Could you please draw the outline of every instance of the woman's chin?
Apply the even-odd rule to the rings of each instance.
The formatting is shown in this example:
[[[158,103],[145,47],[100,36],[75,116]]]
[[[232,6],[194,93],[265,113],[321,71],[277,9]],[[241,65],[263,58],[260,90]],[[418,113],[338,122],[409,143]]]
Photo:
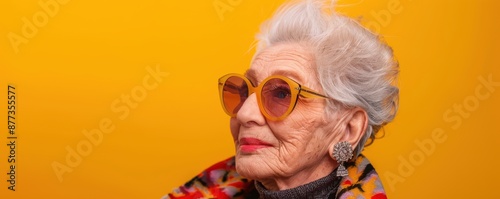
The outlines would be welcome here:
[[[265,172],[267,169],[267,164],[262,161],[266,158],[262,157],[258,157],[263,155],[261,154],[251,154],[253,155],[243,154],[237,153],[236,158],[236,169],[239,174],[247,178],[253,179],[257,179],[262,178],[262,175],[267,172]]]

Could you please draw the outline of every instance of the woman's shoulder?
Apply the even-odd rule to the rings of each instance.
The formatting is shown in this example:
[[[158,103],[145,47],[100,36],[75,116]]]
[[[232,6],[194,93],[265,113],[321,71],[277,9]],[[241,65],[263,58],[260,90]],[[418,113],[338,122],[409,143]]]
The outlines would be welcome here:
[[[374,167],[370,162],[364,155],[360,154],[355,160],[347,163],[345,163],[348,171],[348,176],[345,176],[340,183],[337,193],[337,198],[341,199],[344,198],[359,198],[357,197],[367,198],[386,199],[387,197],[381,181],[379,176]]]

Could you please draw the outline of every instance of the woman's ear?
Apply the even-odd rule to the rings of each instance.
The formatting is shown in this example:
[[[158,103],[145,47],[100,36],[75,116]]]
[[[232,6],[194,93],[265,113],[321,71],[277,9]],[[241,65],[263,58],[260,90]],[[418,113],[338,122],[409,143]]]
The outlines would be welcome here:
[[[346,131],[343,138],[342,137],[342,141],[346,141],[350,143],[354,151],[354,149],[359,143],[362,137],[365,135],[368,123],[368,117],[366,111],[361,108],[357,107],[349,111],[352,112],[348,115],[347,122]]]
[[[338,142],[347,141],[351,146],[353,151],[359,143],[361,139],[365,134],[366,129],[368,124],[368,117],[366,111],[361,108],[358,107],[351,109],[345,111],[349,111],[342,120],[342,128],[339,128],[342,136],[340,136]],[[329,143],[329,152],[330,156],[334,159],[333,154],[334,147],[336,143]]]

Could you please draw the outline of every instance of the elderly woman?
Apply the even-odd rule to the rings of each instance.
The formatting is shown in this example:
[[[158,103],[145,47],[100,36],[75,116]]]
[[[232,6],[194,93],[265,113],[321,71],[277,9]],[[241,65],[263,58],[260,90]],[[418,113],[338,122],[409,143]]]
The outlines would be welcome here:
[[[384,125],[393,120],[398,107],[398,96],[399,90],[393,83],[398,73],[398,65],[393,56],[391,48],[381,41],[379,37],[363,27],[356,21],[331,11],[327,15],[322,2],[309,0],[290,3],[282,6],[274,16],[262,26],[258,37],[259,45],[250,67],[244,74],[228,74],[219,79],[219,90],[223,108],[230,117],[230,126],[236,149],[236,156],[216,164],[166,196],[166,198],[349,198],[386,198],[380,179],[369,161],[360,153],[365,145],[371,144],[376,134]]]

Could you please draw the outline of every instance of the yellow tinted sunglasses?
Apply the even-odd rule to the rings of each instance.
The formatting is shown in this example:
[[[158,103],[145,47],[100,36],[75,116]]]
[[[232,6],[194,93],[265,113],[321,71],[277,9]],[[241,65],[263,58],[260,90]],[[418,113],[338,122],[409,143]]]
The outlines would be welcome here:
[[[278,75],[271,76],[262,81],[256,88],[248,78],[243,75],[232,73],[234,74],[228,74],[220,78],[218,82],[220,97],[223,109],[230,117],[235,117],[237,113],[245,101],[252,93],[256,93],[256,95],[260,111],[268,119],[274,121],[284,119],[292,112],[296,105],[298,97],[301,96],[307,98],[330,98],[299,84],[293,80],[284,76]]]

